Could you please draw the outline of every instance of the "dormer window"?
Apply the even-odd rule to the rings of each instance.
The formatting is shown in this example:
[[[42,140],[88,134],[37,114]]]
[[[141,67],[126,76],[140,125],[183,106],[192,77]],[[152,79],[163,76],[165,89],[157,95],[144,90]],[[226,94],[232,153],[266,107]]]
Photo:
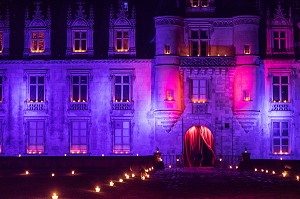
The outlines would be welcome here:
[[[87,50],[87,39],[86,32],[84,32],[74,31],[74,43],[73,52],[86,52]]]
[[[75,15],[72,14],[71,8],[68,9],[67,20],[67,43],[66,54],[68,57],[80,55],[81,56],[89,56],[89,57],[94,55],[93,42],[93,34],[94,30],[93,28],[94,24],[93,19],[94,21],[94,16],[92,7],[91,6],[88,17],[85,13],[84,4],[81,2],[77,2],[78,7],[77,11]]]
[[[45,37],[44,32],[32,32],[31,45],[31,52],[34,53],[44,52],[45,48]]]
[[[121,55],[132,56],[136,56],[135,34],[136,22],[135,16],[136,17],[135,9],[133,6],[129,14],[129,5],[128,1],[120,0],[118,2],[118,6],[111,6],[110,12],[109,33],[109,46],[108,53],[109,57]]]
[[[129,40],[128,31],[117,31],[116,34],[117,34],[116,37],[116,50],[119,52],[127,52],[129,48]]]
[[[250,54],[250,46],[248,45],[244,45],[244,54]]]
[[[286,35],[285,31],[274,31],[273,39],[274,45],[274,51],[277,52],[281,52],[286,51]]]
[[[192,7],[200,7],[201,4],[201,7],[208,7],[209,1],[207,0],[191,0],[190,2]]]
[[[35,56],[50,56],[51,54],[51,43],[50,39],[51,31],[51,25],[50,8],[48,7],[47,11],[44,17],[40,3],[41,5],[40,1],[35,3],[35,8],[34,13],[32,17],[29,16],[29,11],[30,10],[26,9],[25,15],[24,44],[24,50],[23,55],[24,57]]]
[[[3,49],[3,34],[4,33],[0,32],[0,53],[2,53]]]
[[[202,0],[201,2],[201,6],[204,7],[208,7],[208,0]]]
[[[199,0],[192,0],[192,7],[199,7]]]

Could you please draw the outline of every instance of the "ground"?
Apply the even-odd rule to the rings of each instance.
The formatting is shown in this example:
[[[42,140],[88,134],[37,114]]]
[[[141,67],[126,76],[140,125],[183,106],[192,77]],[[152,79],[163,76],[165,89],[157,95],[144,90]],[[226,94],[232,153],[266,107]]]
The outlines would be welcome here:
[[[60,199],[78,199],[111,198],[136,199],[147,198],[151,199],[170,198],[180,198],[184,199],[191,198],[261,198],[267,199],[270,198],[300,198],[300,182],[296,180],[296,174],[289,173],[287,177],[283,177],[280,171],[275,174],[263,172],[259,169],[257,172],[253,171],[240,171],[233,169],[205,168],[177,168],[149,172],[150,177],[142,181],[139,174],[136,170],[136,177],[125,180],[124,178],[124,182],[116,182],[121,177],[123,178],[124,173],[120,171],[75,171],[75,176],[68,172],[56,172],[53,178],[50,171],[30,171],[29,175],[25,175],[25,171],[19,171],[1,172],[0,183],[0,199],[52,199],[51,195],[56,192]],[[95,185],[102,187],[100,193],[95,192]],[[108,186],[110,179],[116,183],[113,187]],[[128,173],[131,171],[124,171]]]

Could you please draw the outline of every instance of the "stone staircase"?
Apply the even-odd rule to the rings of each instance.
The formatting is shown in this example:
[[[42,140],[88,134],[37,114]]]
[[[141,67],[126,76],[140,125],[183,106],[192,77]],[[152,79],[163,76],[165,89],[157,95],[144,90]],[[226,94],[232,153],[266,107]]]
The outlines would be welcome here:
[[[247,133],[253,130],[255,126],[256,126],[258,122],[258,118],[260,114],[260,112],[256,111],[235,111],[234,114],[235,117],[238,122],[243,130]]]

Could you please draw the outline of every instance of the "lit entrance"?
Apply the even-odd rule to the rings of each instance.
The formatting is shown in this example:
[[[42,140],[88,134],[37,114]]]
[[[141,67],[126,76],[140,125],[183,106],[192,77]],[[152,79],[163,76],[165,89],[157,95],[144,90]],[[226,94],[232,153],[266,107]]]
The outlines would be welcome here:
[[[207,127],[203,126],[192,126],[192,127],[188,129],[184,137],[184,166],[189,167],[211,166],[213,166],[214,162],[214,158],[213,143],[214,138],[211,132]]]

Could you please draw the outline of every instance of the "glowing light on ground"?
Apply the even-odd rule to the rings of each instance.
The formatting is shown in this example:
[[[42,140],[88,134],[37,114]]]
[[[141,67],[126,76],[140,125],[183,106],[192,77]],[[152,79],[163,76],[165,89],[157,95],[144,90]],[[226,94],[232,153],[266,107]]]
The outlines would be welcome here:
[[[296,176],[296,180],[299,181],[300,179],[300,177],[298,176]]]
[[[55,175],[55,173],[52,173],[51,176],[54,177]]]
[[[141,179],[144,180],[145,180],[145,176],[141,176]]]
[[[123,178],[122,180],[120,177],[119,182],[123,182]]]
[[[288,173],[286,172],[288,171],[284,171],[283,173],[282,171],[282,176],[285,177],[286,177]]]
[[[232,166],[230,164],[229,168],[232,169]]]
[[[74,170],[71,172],[73,176],[74,174],[75,176],[75,171]]]
[[[275,174],[275,171],[272,171],[272,174]]]
[[[255,168],[254,170],[256,173],[257,169],[257,168]]]
[[[132,178],[136,177],[135,176],[134,172],[133,174],[132,172]]]
[[[268,170],[266,170],[266,173],[268,173]]]
[[[98,186],[96,186],[95,189],[96,192],[100,192],[100,187]]]
[[[58,199],[58,195],[55,193],[53,193],[52,198],[53,199]]]
[[[29,175],[29,171],[26,171],[25,174],[28,175]]]
[[[112,181],[110,181],[109,186],[113,187],[114,186],[114,182]]]

